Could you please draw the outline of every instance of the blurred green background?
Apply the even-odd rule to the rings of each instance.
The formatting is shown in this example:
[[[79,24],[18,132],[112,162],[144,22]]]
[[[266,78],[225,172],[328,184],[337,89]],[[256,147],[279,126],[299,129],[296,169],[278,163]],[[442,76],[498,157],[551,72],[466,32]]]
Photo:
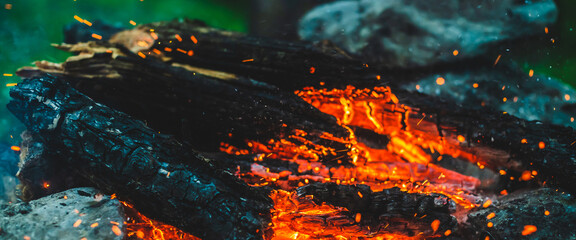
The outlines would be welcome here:
[[[128,28],[131,27],[130,20],[140,23],[167,20],[184,17],[200,19],[215,27],[244,32],[248,32],[252,0],[125,0],[121,1],[115,0],[0,0],[0,142],[7,142],[11,144],[17,144],[19,140],[18,134],[22,131],[22,127],[14,117],[4,107],[9,101],[7,84],[18,82],[19,77],[6,75],[13,74],[19,67],[29,65],[35,60],[46,60],[56,62],[64,61],[68,54],[49,47],[51,43],[60,43],[63,39],[62,29],[64,25],[74,21],[74,14],[89,21],[100,20]],[[528,41],[520,47],[513,48],[505,57],[510,57],[527,70],[532,68],[538,73],[548,74],[576,86],[576,14],[571,13],[576,9],[576,0],[557,0],[560,16],[558,23],[550,28],[549,34],[544,37]]]

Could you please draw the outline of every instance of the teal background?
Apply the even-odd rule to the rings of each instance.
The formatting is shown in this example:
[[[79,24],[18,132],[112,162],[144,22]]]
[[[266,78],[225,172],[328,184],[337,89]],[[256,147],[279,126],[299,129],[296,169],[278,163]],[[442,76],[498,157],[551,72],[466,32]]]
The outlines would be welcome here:
[[[212,26],[236,31],[247,32],[250,14],[250,0],[102,0],[0,0],[0,142],[17,144],[22,127],[4,106],[9,102],[7,83],[18,83],[18,76],[4,77],[4,73],[13,74],[19,67],[29,65],[36,60],[45,60],[62,63],[68,55],[51,47],[50,43],[60,43],[63,39],[62,29],[64,25],[74,21],[74,14],[91,22],[98,19],[125,27],[131,27],[130,20],[140,23],[167,20],[183,17],[200,19]],[[544,37],[532,39],[514,47],[504,57],[511,58],[527,70],[534,69],[536,73],[548,74],[576,86],[576,14],[572,13],[576,10],[576,0],[557,0],[560,16],[557,24],[549,27],[549,34]],[[12,10],[5,9],[5,4],[12,4]]]

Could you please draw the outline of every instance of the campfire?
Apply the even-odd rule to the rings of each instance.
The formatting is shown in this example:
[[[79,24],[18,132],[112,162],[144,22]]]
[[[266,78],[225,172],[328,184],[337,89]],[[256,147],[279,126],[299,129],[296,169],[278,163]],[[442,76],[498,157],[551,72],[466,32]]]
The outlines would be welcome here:
[[[435,97],[399,89],[383,68],[362,60],[327,42],[316,44],[258,38],[211,28],[199,22],[187,20],[146,24],[117,33],[110,38],[54,46],[74,54],[65,63],[36,62],[36,66],[23,68],[17,73],[24,81],[11,89],[12,100],[8,107],[27,127],[22,148],[20,178],[26,200],[36,199],[53,193],[80,186],[94,187],[120,200],[124,207],[127,219],[122,234],[128,239],[452,239],[493,239],[537,236],[543,238],[559,234],[568,239],[575,235],[558,224],[574,223],[574,199],[567,192],[574,192],[576,150],[573,146],[576,133],[573,129],[526,120],[488,109],[468,109]],[[564,218],[562,210],[573,213]]]

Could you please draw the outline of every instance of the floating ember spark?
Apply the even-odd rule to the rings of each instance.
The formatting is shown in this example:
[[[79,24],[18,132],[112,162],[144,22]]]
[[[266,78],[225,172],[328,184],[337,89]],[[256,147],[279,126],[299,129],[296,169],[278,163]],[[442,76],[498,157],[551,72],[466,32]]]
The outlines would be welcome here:
[[[4,73],[3,76],[10,77],[14,76],[13,75],[13,74]]]
[[[131,20],[128,22],[132,25],[136,26],[136,22],[132,20]]]
[[[311,74],[314,74],[316,70],[314,67],[310,67],[310,70],[309,70]]]
[[[12,8],[12,4],[5,4],[5,9],[7,10],[11,10]]]
[[[18,146],[11,146],[11,150],[15,151],[19,151],[22,149]]]
[[[9,83],[5,85],[7,86],[5,87],[12,87],[17,86],[17,83]]]
[[[436,79],[436,83],[439,85],[443,85],[445,83],[445,79],[443,77],[439,77]]]
[[[101,40],[102,38],[102,36],[97,34],[93,33],[91,36],[96,39]]]
[[[80,220],[79,218],[73,225],[74,228],[78,227],[82,222],[81,218]]]
[[[533,225],[525,225],[523,230],[522,233],[523,236],[529,235],[537,231],[537,227]]]
[[[497,65],[501,57],[501,55],[498,55],[494,63],[494,66]]]
[[[529,77],[533,77],[534,73],[534,71],[535,70],[531,69],[529,71]]]
[[[454,56],[456,56],[460,53],[459,52],[458,50],[454,50],[453,53]]]

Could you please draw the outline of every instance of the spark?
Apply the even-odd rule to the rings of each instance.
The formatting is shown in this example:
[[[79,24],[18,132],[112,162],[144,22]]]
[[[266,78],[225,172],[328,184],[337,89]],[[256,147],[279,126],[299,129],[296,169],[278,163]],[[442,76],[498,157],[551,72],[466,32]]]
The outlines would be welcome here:
[[[438,229],[440,225],[440,221],[438,219],[434,220],[431,224],[431,226],[434,232],[435,233]]]
[[[183,50],[184,49],[177,48],[176,50],[182,53],[187,54],[187,51]]]
[[[507,98],[505,96],[503,99],[503,102],[507,102]]]
[[[525,225],[524,228],[523,232],[522,230],[522,235],[524,236],[529,235],[537,231],[537,227],[533,225]]]
[[[548,26],[547,28],[546,26],[544,30],[547,35],[549,32]]]
[[[493,228],[493,223],[492,222],[488,222],[487,225],[487,227],[491,228],[492,226]]]
[[[525,172],[524,170],[520,178],[520,179],[524,181],[528,181],[531,180],[532,176],[530,171],[526,170]]]
[[[5,4],[5,9],[7,10],[11,10],[12,8],[12,4]]]
[[[94,223],[89,226],[92,228],[94,228],[98,226],[100,224],[98,223]]]
[[[25,240],[29,240],[32,239],[28,236],[26,235],[22,238]]]
[[[82,222],[82,221],[83,220],[79,219],[73,224],[73,228],[74,226],[75,228],[79,226]]]
[[[441,85],[445,84],[445,79],[443,77],[439,77],[436,79],[436,83],[439,85]]]
[[[521,142],[522,144],[526,144],[527,143],[527,139],[522,139]]]
[[[507,189],[506,191],[505,189],[501,191],[500,194],[503,195],[508,195]]]
[[[497,65],[501,57],[501,55],[498,55],[494,63],[494,66]]]
[[[491,199],[489,199],[485,201],[482,206],[485,208],[488,208],[492,203]]]
[[[115,235],[120,236],[122,233],[120,229],[117,225],[113,225],[115,226],[112,226],[112,230]]]
[[[50,185],[48,182],[44,182],[43,185],[44,188],[47,189],[51,186]]]
[[[464,142],[465,141],[465,137],[461,135],[458,135],[457,138],[459,142]]]
[[[545,210],[544,215],[548,216],[549,214],[550,216],[550,212],[547,210]]]
[[[140,52],[138,52],[138,54],[140,57],[145,59],[146,57],[146,55],[144,53]]]
[[[357,193],[360,198],[364,198],[363,197],[362,193],[358,191]]]
[[[491,219],[495,217],[497,215],[493,212],[490,212],[492,213],[488,214],[486,218],[489,219]]]
[[[136,26],[136,22],[132,20],[131,20],[128,22],[132,25]]]
[[[479,84],[478,83],[474,83],[473,86],[473,88],[478,88],[479,86]]]
[[[6,87],[10,87],[17,86],[17,83],[10,83],[6,84]]]
[[[458,50],[454,50],[453,53],[454,56],[456,56],[460,53],[459,52]]]
[[[179,34],[175,34],[175,38],[180,42],[182,42],[182,38]]]
[[[18,146],[11,146],[11,150],[15,151],[19,151],[22,149]]]
[[[424,119],[426,116],[424,115],[418,122],[416,125],[418,126]]]
[[[449,236],[452,232],[451,230],[446,230],[444,234],[445,236]]]
[[[540,143],[539,141],[539,145],[538,145],[540,149],[544,149],[546,145],[545,144],[545,143],[541,141]]]
[[[309,69],[310,73],[310,74],[314,74],[316,70],[314,67],[310,67],[310,71]]]
[[[199,43],[198,42],[198,41],[195,36],[191,35],[193,36],[190,37],[192,42],[195,44]]]
[[[167,52],[172,52],[172,49],[167,47],[166,46],[164,50]]]
[[[101,40],[102,38],[102,36],[97,34],[93,33],[91,36],[96,39]]]
[[[3,76],[10,77],[14,76],[12,75],[14,74],[4,73]]]
[[[151,36],[154,40],[158,40],[158,36],[155,32],[151,32],[150,34]]]
[[[531,69],[529,71],[529,77],[533,77],[534,73],[534,71],[535,70]]]
[[[501,170],[499,171],[500,175],[505,175],[508,173],[504,170]]]
[[[187,54],[187,55],[192,56],[194,55],[194,52],[191,50],[189,50]]]
[[[357,213],[355,216],[355,220],[358,224],[361,220],[361,213]]]
[[[417,90],[420,90],[420,85],[417,84],[415,87]]]
[[[161,51],[157,49],[154,49],[152,50],[155,54],[160,55],[161,53]]]
[[[377,75],[376,78],[377,80],[381,80],[381,76],[379,75]]]
[[[252,62],[255,60],[253,59],[246,59],[242,60],[242,62]]]
[[[564,97],[566,101],[569,101],[571,97],[570,96],[569,94],[565,94]]]

